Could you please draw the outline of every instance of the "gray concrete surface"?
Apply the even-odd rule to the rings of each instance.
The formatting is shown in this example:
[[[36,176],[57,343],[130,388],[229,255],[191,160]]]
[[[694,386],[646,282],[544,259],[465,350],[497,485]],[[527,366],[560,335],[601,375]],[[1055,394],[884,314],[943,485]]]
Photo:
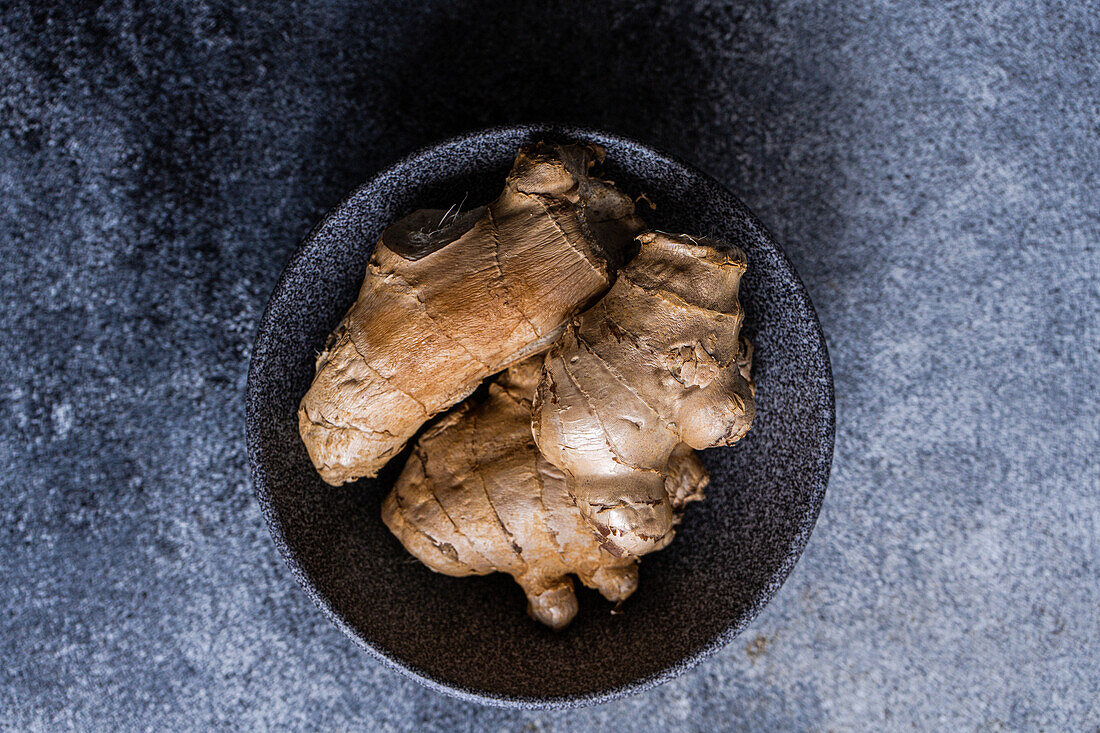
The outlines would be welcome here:
[[[0,414],[0,725],[12,729],[149,729],[602,730],[1096,730],[1100,723],[1100,255],[1100,6],[1095,2],[810,2],[742,5],[637,3],[382,5],[341,2],[303,4],[109,3],[101,9],[5,5],[0,12],[0,351],[4,367]],[[253,327],[282,265],[314,221],[356,183],[418,144],[474,127],[532,119],[558,119],[632,135],[696,162],[740,193],[786,246],[817,305],[832,351],[838,406],[836,457],[830,490],[815,536],[791,579],[746,635],[689,674],[644,695],[574,712],[516,712],[473,706],[431,693],[366,657],[319,615],[276,555],[249,487],[243,441],[243,392]]]

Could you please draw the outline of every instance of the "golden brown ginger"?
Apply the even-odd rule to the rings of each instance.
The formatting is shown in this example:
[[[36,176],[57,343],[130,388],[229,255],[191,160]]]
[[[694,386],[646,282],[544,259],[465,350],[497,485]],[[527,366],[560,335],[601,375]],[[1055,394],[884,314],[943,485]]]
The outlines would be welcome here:
[[[740,334],[743,315],[738,299],[739,282],[748,265],[741,250],[713,241],[653,232],[639,235],[640,253],[620,272],[615,284],[603,299],[572,322],[548,354],[535,401],[534,436],[543,455],[567,475],[567,488],[586,520],[595,528],[609,551],[624,556],[643,554],[666,543],[675,521],[674,503],[666,488],[667,463],[681,442],[697,449],[733,444],[748,431],[755,413],[755,387],[750,378],[751,346]]]
[[[588,176],[588,170],[604,153],[596,146],[538,144],[521,148],[502,194],[489,205],[463,214],[421,210],[388,227],[375,247],[359,296],[318,357],[314,382],[299,405],[299,429],[313,464],[326,482],[335,485],[374,475],[428,419],[468,396],[487,377],[549,346],[569,318],[606,291],[614,277],[614,266],[641,227],[631,200],[608,183]]]
[[[638,583],[636,558],[618,558],[605,551],[567,492],[565,476],[538,453],[531,434],[531,400],[541,372],[542,357],[535,357],[512,367],[490,384],[488,397],[479,403],[469,399],[440,419],[421,436],[403,471],[383,505],[383,520],[405,547],[432,570],[454,576],[482,575],[494,572],[508,572],[525,591],[530,616],[555,629],[564,628],[578,611],[570,573],[611,601],[621,601],[633,593]],[[697,457],[687,446],[678,446],[662,477],[677,517],[686,503],[701,498],[708,475]]]

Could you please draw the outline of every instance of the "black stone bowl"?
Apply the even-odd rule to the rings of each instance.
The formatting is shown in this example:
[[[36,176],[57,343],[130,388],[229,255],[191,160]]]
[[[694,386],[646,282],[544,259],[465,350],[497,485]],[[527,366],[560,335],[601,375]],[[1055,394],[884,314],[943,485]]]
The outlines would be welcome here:
[[[834,395],[826,344],[814,310],[793,266],[760,223],[738,199],[705,173],[637,142],[601,132],[546,125],[491,129],[453,139],[409,155],[354,192],[313,230],[287,266],[262,317],[251,360],[247,398],[247,437],[253,483],[275,542],[295,576],[326,615],[363,648],[392,667],[433,688],[466,699],[515,707],[562,707],[594,703],[642,690],[677,676],[737,636],[778,590],[802,552],[817,518],[827,484],[833,447]],[[708,450],[701,455],[712,477],[705,501],[690,507],[671,547],[642,560],[639,589],[617,612],[596,593],[579,588],[580,614],[566,631],[554,633],[526,617],[524,595],[508,575],[456,579],[433,573],[407,554],[380,520],[380,505],[404,459],[395,459],[380,478],[336,488],[324,484],[311,465],[297,429],[296,409],[313,376],[315,355],[355,297],[373,247],[385,225],[421,206],[442,209],[465,199],[469,207],[490,201],[498,192],[519,145],[542,139],[598,142],[608,151],[602,174],[633,195],[645,194],[656,209],[639,208],[651,228],[718,237],[742,247],[750,261],[741,296],[746,313],[745,329],[754,344],[757,414],[750,434],[734,447]]]

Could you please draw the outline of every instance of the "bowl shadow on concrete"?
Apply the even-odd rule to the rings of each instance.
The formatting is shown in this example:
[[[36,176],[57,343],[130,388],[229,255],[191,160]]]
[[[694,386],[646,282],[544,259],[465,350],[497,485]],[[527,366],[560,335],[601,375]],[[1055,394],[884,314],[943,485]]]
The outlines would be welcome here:
[[[813,294],[820,292],[826,279],[836,283],[861,277],[867,262],[845,260],[845,248],[836,246],[843,226],[829,197],[841,166],[826,129],[822,111],[854,104],[844,68],[820,64],[820,50],[834,39],[814,18],[784,18],[803,54],[776,54],[768,30],[778,24],[777,10],[739,1],[718,7],[641,2],[624,9],[597,3],[519,5],[482,0],[461,0],[427,12],[396,7],[389,12],[392,31],[382,50],[361,32],[377,11],[366,6],[350,13],[345,26],[332,31],[333,43],[347,49],[334,84],[329,114],[320,117],[306,161],[310,172],[300,195],[321,211],[331,208],[348,191],[376,173],[379,166],[429,142],[484,128],[550,120],[587,128],[611,130],[676,155],[728,184],[777,230]],[[812,154],[790,156],[790,145],[813,140]],[[829,245],[829,259],[821,262],[819,242]]]

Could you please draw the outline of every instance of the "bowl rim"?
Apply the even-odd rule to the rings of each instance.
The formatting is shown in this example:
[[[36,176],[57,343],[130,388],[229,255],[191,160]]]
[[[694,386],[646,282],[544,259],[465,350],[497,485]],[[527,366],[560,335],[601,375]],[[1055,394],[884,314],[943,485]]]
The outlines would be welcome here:
[[[824,333],[805,286],[786,253],[748,207],[718,180],[695,165],[635,139],[595,129],[555,123],[534,123],[481,128],[424,145],[380,170],[341,199],[307,233],[286,264],[270,294],[256,326],[248,373],[245,400],[245,437],[254,491],[272,538],[293,576],[326,617],[361,648],[387,667],[435,691],[470,702],[518,709],[559,709],[585,707],[636,694],[674,679],[717,652],[744,631],[781,588],[800,558],[819,517],[830,474],[835,442],[835,393],[831,365]],[[399,172],[432,157],[440,149],[459,146],[476,139],[501,135],[554,137],[606,141],[622,147],[636,148],[703,178],[736,209],[742,211],[757,237],[777,253],[778,266],[796,286],[790,294],[799,310],[808,315],[815,343],[809,344],[822,364],[825,399],[820,445],[814,452],[815,470],[810,473],[810,495],[781,561],[762,587],[747,610],[712,639],[676,663],[650,675],[603,690],[573,695],[524,696],[488,692],[441,679],[375,645],[351,625],[312,581],[286,539],[282,523],[275,510],[263,461],[258,428],[258,380],[267,354],[275,303],[281,301],[289,288],[290,273],[309,261],[319,248],[318,234],[354,199],[399,177]]]

